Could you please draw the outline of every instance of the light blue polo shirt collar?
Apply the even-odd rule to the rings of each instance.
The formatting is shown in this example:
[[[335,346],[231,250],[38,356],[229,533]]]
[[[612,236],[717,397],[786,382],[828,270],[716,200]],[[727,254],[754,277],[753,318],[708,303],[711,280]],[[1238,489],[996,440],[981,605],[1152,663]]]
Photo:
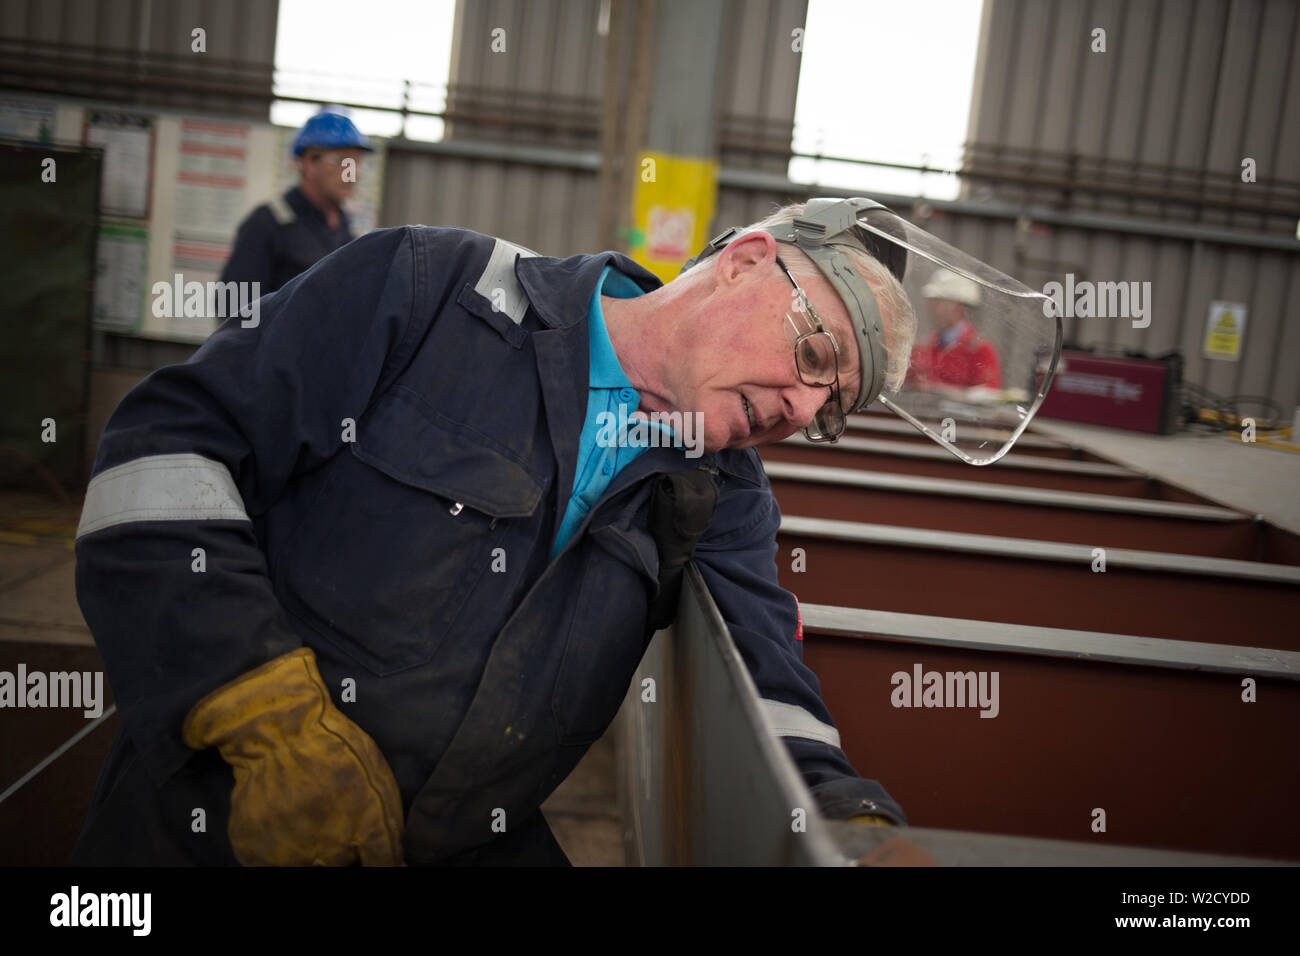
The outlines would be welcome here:
[[[634,281],[608,264],[603,270],[589,308],[588,322],[589,334],[589,388],[633,388],[632,384],[624,372],[617,358],[607,331],[600,303],[601,295],[617,298],[633,298],[645,293]]]

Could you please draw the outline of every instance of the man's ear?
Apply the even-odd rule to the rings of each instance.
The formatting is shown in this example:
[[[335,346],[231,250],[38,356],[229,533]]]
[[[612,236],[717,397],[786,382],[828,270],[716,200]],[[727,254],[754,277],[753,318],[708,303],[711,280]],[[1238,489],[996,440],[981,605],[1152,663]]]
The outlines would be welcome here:
[[[757,230],[740,236],[724,247],[719,253],[715,276],[719,285],[732,285],[745,280],[774,263],[777,251],[775,238],[769,233]]]

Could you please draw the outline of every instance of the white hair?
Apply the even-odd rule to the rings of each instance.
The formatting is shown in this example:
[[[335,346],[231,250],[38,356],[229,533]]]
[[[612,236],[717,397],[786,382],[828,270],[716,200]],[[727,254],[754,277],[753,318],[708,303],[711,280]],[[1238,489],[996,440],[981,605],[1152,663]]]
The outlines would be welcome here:
[[[909,367],[912,348],[916,333],[916,318],[905,289],[889,269],[858,243],[847,238],[829,244],[848,257],[874,296],[880,310],[885,339],[887,362],[884,390],[895,391],[901,388]],[[819,267],[796,246],[779,241],[783,256],[789,256],[791,270],[801,277],[824,276]],[[761,229],[786,224],[804,212],[805,204],[786,205],[749,228]],[[859,388],[869,387],[869,383],[862,382]]]

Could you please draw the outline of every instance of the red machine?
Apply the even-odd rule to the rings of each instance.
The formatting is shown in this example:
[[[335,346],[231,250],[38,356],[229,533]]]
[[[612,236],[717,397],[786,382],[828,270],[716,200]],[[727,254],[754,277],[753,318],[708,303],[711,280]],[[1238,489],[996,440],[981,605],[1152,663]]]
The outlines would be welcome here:
[[[1093,355],[1085,352],[1063,350],[1055,377],[1038,413],[1042,416],[1137,431],[1167,434],[1174,432],[1177,422],[1179,389],[1181,382],[1182,359],[1178,352],[1156,359]]]

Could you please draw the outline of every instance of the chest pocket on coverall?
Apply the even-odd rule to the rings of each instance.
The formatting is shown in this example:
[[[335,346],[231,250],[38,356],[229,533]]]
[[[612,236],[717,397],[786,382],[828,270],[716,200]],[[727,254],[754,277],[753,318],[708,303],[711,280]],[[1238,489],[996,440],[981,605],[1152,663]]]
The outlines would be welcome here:
[[[518,462],[487,446],[467,430],[432,413],[416,393],[400,385],[391,388],[357,424],[357,440],[327,464],[332,471],[280,562],[285,605],[345,654],[379,676],[429,662],[454,629],[470,592],[490,565],[493,541],[504,529],[491,527],[495,519],[530,516],[542,498],[543,485]]]

